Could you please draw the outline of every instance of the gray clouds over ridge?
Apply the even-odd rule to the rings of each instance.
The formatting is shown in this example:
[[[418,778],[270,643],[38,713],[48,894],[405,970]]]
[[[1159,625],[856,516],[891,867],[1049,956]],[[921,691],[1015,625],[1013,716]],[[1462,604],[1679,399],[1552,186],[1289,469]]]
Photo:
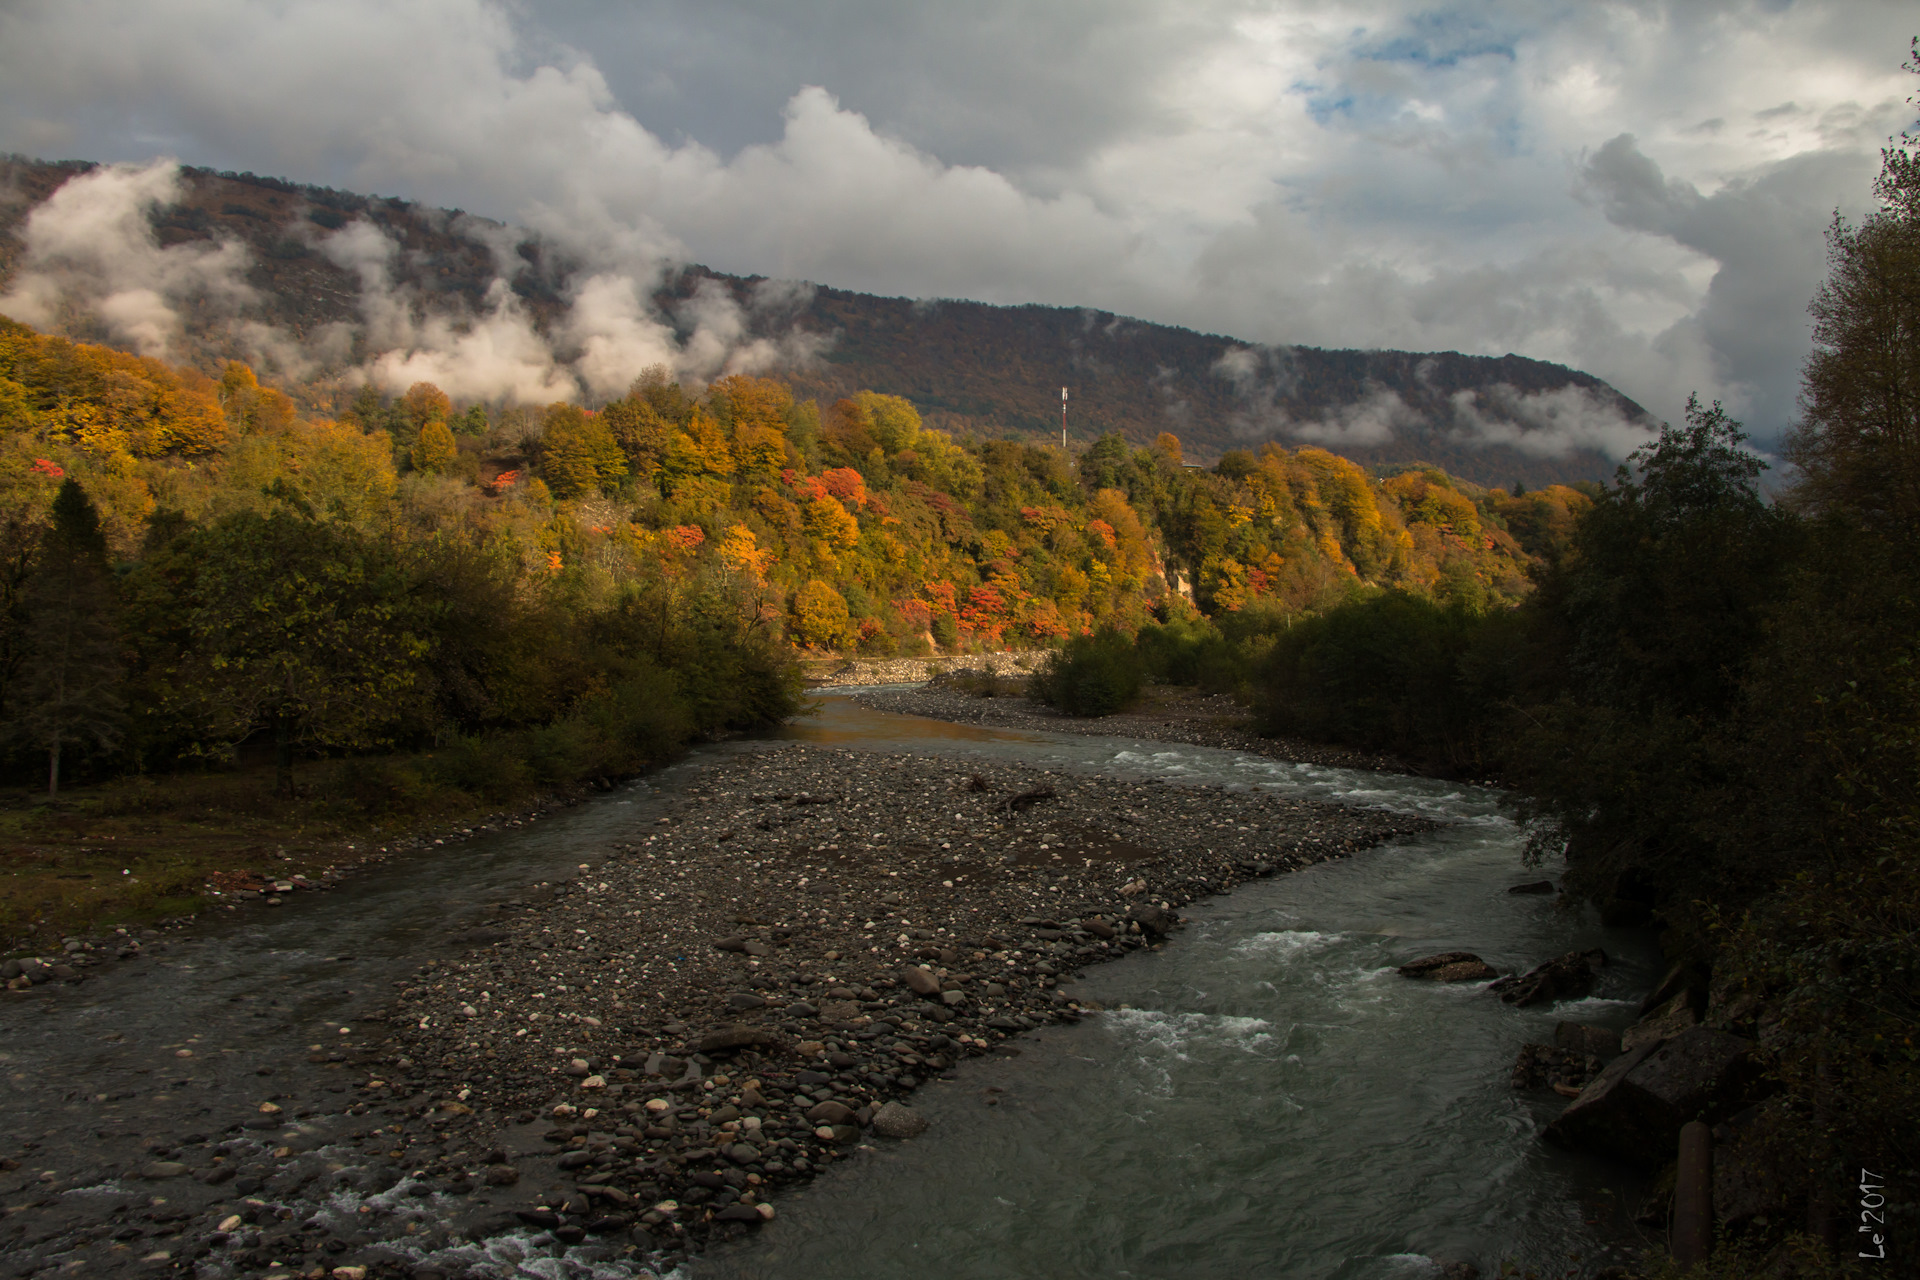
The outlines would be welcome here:
[[[155,155],[444,204],[526,224],[562,240],[598,272],[641,274],[664,257],[890,294],[1083,304],[1264,342],[1520,353],[1588,369],[1670,418],[1690,390],[1723,397],[1763,435],[1785,425],[1808,337],[1804,307],[1825,266],[1820,231],[1834,210],[1864,208],[1879,146],[1906,123],[1908,7],[1875,3],[1487,4],[1096,2],[946,6],[861,3],[542,4],[463,0],[250,4],[234,0],[19,0],[0,15],[0,148],[45,156],[142,161]]]

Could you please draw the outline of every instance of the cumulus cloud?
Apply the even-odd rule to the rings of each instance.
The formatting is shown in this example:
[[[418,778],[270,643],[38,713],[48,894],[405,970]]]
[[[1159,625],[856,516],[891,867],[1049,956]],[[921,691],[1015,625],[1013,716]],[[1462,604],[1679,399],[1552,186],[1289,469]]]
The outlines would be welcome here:
[[[1822,232],[1834,213],[1836,193],[1849,193],[1854,204],[1869,188],[1874,166],[1870,153],[1824,150],[1798,155],[1727,180],[1709,196],[1690,181],[1669,177],[1640,148],[1634,136],[1622,133],[1603,144],[1581,167],[1577,189],[1596,202],[1613,225],[1661,238],[1712,261],[1712,275],[1695,308],[1652,340],[1656,349],[1694,347],[1711,353],[1713,385],[1724,388],[1743,405],[1761,409],[1792,404],[1810,329],[1804,309],[1825,272]]]
[[[20,264],[0,302],[0,312],[24,323],[52,329],[75,321],[83,330],[94,325],[144,355],[165,357],[181,334],[179,308],[197,300],[225,310],[239,308],[254,297],[244,277],[250,258],[241,244],[190,242],[163,248],[152,231],[151,213],[179,199],[178,164],[165,159],[142,165],[106,166],[70,179],[30,213],[22,232],[24,242]]]
[[[1785,423],[1806,338],[1802,310],[1823,265],[1817,214],[1864,202],[1877,144],[1902,125],[1908,8],[1888,0],[1575,6],[1528,0],[1464,9],[1397,0],[1073,0],[1046,7],[991,0],[961,10],[855,2],[826,13],[761,0],[552,2],[495,0],[22,0],[0,11],[0,148],[144,158],[157,138],[187,159],[461,207],[533,228],[581,264],[565,363],[591,389],[659,337],[643,304],[647,262],[685,261],[892,294],[1092,306],[1262,342],[1520,353],[1593,371],[1671,419],[1691,390],[1728,399],[1763,435]],[[731,321],[691,309],[700,368],[784,357],[712,351]],[[1392,413],[1321,426],[1331,435],[1392,429]],[[116,324],[142,324],[137,296]]]
[[[1504,383],[1481,391],[1465,390],[1450,397],[1455,421],[1450,432],[1456,440],[1475,445],[1505,445],[1537,458],[1562,458],[1578,450],[1593,449],[1618,462],[1654,439],[1655,434],[1645,423],[1632,420],[1614,398],[1574,384],[1547,391],[1523,393]]]

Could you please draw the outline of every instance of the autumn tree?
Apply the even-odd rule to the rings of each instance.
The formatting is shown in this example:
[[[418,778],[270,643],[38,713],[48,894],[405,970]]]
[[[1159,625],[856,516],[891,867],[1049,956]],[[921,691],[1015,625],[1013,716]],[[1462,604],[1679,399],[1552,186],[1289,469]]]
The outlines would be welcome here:
[[[861,410],[867,430],[874,440],[889,454],[912,448],[917,440],[922,427],[921,417],[911,402],[903,397],[864,391],[854,398]]]
[[[445,419],[431,418],[422,426],[408,455],[414,470],[429,474],[437,474],[447,469],[457,457],[458,452],[453,433]]]
[[[230,432],[238,436],[274,433],[288,429],[297,418],[297,409],[290,397],[275,388],[261,386],[253,369],[240,361],[228,362],[220,382],[220,401]]]
[[[637,391],[604,406],[600,415],[628,462],[630,473],[649,480],[659,473],[674,428],[647,399]]]
[[[1788,455],[1804,475],[1796,495],[1809,509],[1847,515],[1904,541],[1920,537],[1920,159],[1914,151],[1920,137],[1902,134],[1900,144],[1886,147],[1876,189],[1881,207],[1856,225],[1836,216],[1828,232],[1829,274],[1809,308],[1814,320],[1814,348],[1806,364],[1801,400],[1802,420],[1788,442]],[[1920,54],[1908,69],[1920,70]]]
[[[452,403],[447,394],[434,384],[425,381],[413,383],[402,397],[397,407],[402,415],[399,433],[403,440],[411,441],[431,422],[446,423],[452,412]]]
[[[557,403],[549,407],[543,420],[542,469],[547,483],[557,498],[570,499],[609,489],[628,473],[626,458],[609,428],[599,415],[590,414],[575,405]]]
[[[48,799],[57,798],[63,755],[71,748],[111,749],[121,741],[125,726],[125,704],[120,691],[124,671],[106,545],[97,511],[79,484],[68,477],[54,500],[51,520],[27,595],[28,653],[13,706],[12,727],[28,744],[48,754]]]
[[[656,364],[644,369],[630,387],[628,398],[643,402],[655,412],[663,421],[677,425],[686,421],[693,409],[694,403],[681,386],[669,367],[664,364]]]
[[[814,578],[793,595],[790,628],[794,637],[800,644],[822,648],[833,648],[852,640],[853,628],[846,600],[830,583]]]

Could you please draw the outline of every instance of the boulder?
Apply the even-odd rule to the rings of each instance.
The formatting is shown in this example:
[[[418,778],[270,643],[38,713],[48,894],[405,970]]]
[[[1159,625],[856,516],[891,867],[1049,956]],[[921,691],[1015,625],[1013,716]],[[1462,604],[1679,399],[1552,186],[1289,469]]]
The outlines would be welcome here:
[[[1179,918],[1173,911],[1150,904],[1143,904],[1129,910],[1129,918],[1138,925],[1143,933],[1154,936],[1162,936],[1171,932],[1179,924]]]
[[[1698,1024],[1699,1019],[1691,1001],[1692,991],[1682,991],[1664,1006],[1622,1033],[1621,1040],[1623,1049],[1632,1049],[1644,1043],[1657,1043],[1671,1038]]]
[[[1689,961],[1682,961],[1673,965],[1643,1000],[1638,1010],[1639,1016],[1644,1017],[1665,1006],[1684,993],[1690,993],[1688,998],[1698,1012],[1700,1005],[1699,994],[1704,988],[1701,972],[1695,964]]]
[[[929,1123],[923,1115],[898,1102],[888,1102],[873,1115],[871,1126],[874,1132],[884,1137],[899,1139],[911,1138],[925,1131]]]
[[[1549,895],[1555,892],[1555,887],[1549,879],[1512,886],[1506,891],[1512,895]]]
[[[818,1014],[818,1020],[824,1023],[836,1025],[851,1022],[861,1016],[861,1010],[858,1003],[850,1000],[830,1000],[823,1003]]]
[[[1520,1050],[1511,1074],[1511,1085],[1516,1091],[1549,1087],[1568,1096],[1575,1096],[1600,1072],[1602,1064],[1597,1057],[1555,1046],[1525,1043]]]
[[[1673,1158],[1681,1126],[1693,1119],[1711,1119],[1749,1101],[1759,1075],[1750,1041],[1708,1028],[1695,1027],[1662,1044],[1645,1043],[1611,1062],[1545,1131],[1548,1138],[1562,1145],[1610,1155],[1644,1168],[1655,1169]]]
[[[1592,990],[1595,969],[1606,964],[1605,951],[1594,949],[1586,952],[1571,952],[1540,965],[1522,975],[1511,975],[1493,982],[1488,989],[1499,992],[1505,1002],[1522,1007],[1587,996]]]
[[[805,1113],[808,1120],[816,1125],[839,1125],[852,1123],[855,1115],[853,1110],[840,1102],[829,1100],[815,1105]]]
[[[1624,1051],[1621,1033],[1607,1028],[1569,1021],[1561,1021],[1555,1025],[1554,1042],[1556,1048],[1599,1058],[1606,1062],[1618,1056]]]
[[[1808,1193],[1804,1171],[1804,1151],[1795,1150],[1786,1133],[1783,1108],[1775,1099],[1734,1115],[1713,1129],[1713,1205],[1716,1222],[1725,1231],[1735,1233],[1772,1223],[1791,1223],[1796,1213],[1804,1210]]]
[[[1497,971],[1474,954],[1462,951],[1452,951],[1420,958],[1398,967],[1397,972],[1403,976],[1442,982],[1475,981],[1492,979],[1498,976]]]

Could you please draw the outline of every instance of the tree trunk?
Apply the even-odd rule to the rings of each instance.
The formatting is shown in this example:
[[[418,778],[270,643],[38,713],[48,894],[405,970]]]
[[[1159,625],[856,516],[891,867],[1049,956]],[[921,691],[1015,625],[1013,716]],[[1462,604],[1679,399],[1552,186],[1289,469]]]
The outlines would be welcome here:
[[[48,797],[50,801],[57,799],[61,753],[61,747],[57,739],[49,750]]]
[[[292,799],[294,795],[293,774],[293,721],[291,716],[277,713],[274,720],[275,732],[275,752],[276,772],[275,795],[280,798]]]

